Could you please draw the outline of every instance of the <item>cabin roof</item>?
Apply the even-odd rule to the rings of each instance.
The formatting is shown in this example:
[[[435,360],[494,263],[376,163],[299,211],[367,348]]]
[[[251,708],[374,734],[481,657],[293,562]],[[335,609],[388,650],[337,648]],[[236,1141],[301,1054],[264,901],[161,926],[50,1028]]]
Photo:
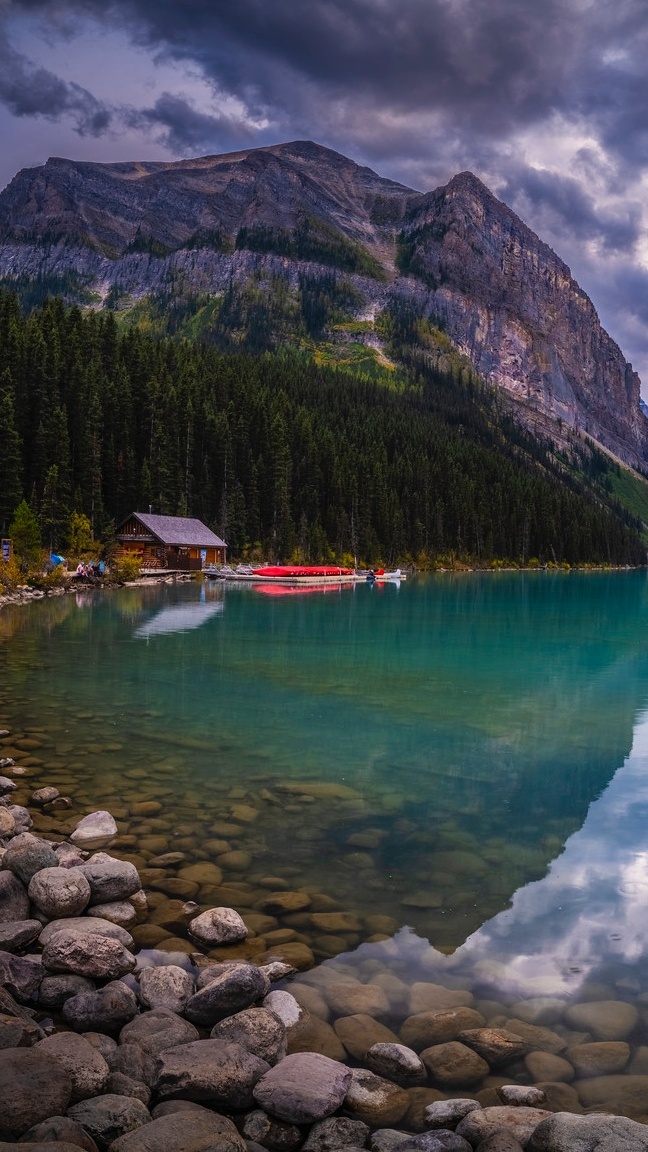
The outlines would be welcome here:
[[[157,515],[146,513],[135,512],[125,519],[117,530],[117,534],[133,516],[141,523],[148,532],[156,537],[165,545],[178,545],[202,547],[226,547],[226,543],[199,520],[192,518]]]

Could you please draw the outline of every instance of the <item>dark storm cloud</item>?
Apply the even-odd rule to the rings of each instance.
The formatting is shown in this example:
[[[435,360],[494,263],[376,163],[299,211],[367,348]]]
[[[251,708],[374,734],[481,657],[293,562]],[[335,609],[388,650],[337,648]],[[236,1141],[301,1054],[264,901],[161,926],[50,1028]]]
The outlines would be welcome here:
[[[445,182],[458,170],[473,169],[545,240],[563,256],[602,311],[604,322],[629,355],[648,361],[648,341],[639,330],[645,317],[646,282],[636,256],[642,209],[627,192],[648,164],[648,20],[644,0],[401,0],[181,0],[0,0],[0,14],[38,17],[49,38],[74,46],[74,29],[98,20],[160,62],[173,62],[211,87],[210,99],[178,90],[155,96],[138,108],[121,109],[117,76],[112,123],[127,126],[131,151],[137,136],[176,155],[224,151],[302,138],[312,138],[423,192]],[[79,131],[104,132],[111,113],[87,92],[33,65],[0,43],[0,100],[21,117],[75,118]],[[626,267],[610,273],[606,261]]]
[[[140,110],[131,110],[125,113],[125,121],[130,127],[159,129],[161,142],[173,152],[184,153],[188,150],[198,152],[229,148],[233,149],[242,147],[249,132],[242,121],[225,116],[214,116],[198,112],[185,98],[167,92],[162,94],[151,108]],[[250,147],[256,142],[249,140]]]
[[[35,67],[22,55],[13,49],[4,35],[0,31],[0,101],[17,117],[41,116],[51,120],[70,115],[80,135],[99,135],[107,128],[110,121],[110,113],[88,91],[73,83],[67,83],[46,69]]]
[[[438,108],[496,133],[507,132],[513,123],[531,121],[559,103],[578,39],[579,22],[568,0],[465,0],[275,0],[270,4],[265,0],[186,0],[180,5],[174,0],[112,0],[97,14],[95,0],[68,0],[67,7],[129,29],[139,42],[163,54],[196,62],[221,89],[240,96],[255,114],[271,109],[289,113],[305,100],[310,104],[320,95],[341,99],[356,97],[366,104],[407,112]],[[48,12],[52,6],[50,0],[16,0],[14,10]]]
[[[445,151],[437,120],[444,124],[450,148],[453,131],[474,142],[498,141],[557,112],[596,116],[599,131],[628,163],[637,147],[646,146],[646,23],[643,0],[618,0],[613,6],[574,0],[430,0],[222,0],[109,0],[99,9],[95,0],[12,0],[10,11],[38,13],[68,30],[74,14],[101,20],[162,57],[196,64],[219,95],[237,96],[254,119],[266,118],[275,128],[275,140],[306,134],[362,148],[366,155],[384,155],[389,137],[398,137],[398,126],[385,124],[385,117],[429,117],[436,147]],[[195,138],[192,124],[183,135],[182,125],[169,137],[180,147]]]
[[[573,239],[598,242],[611,251],[631,250],[639,237],[641,229],[641,206],[634,203],[625,204],[622,209],[614,213],[597,209],[593,198],[575,178],[529,167],[516,169],[498,191],[500,197],[528,220],[530,216],[540,219],[545,218],[554,234],[561,233]]]

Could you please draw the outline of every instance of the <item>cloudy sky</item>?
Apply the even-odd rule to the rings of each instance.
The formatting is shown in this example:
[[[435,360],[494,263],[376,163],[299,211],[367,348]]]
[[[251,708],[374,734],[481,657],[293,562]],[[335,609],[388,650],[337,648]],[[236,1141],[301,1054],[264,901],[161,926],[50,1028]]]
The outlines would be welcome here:
[[[22,167],[42,164],[50,154],[100,161],[177,158],[311,138],[414,188],[427,191],[467,168],[476,173],[560,254],[593,300],[605,325],[648,384],[648,5],[642,0],[202,0],[0,0],[0,188]]]

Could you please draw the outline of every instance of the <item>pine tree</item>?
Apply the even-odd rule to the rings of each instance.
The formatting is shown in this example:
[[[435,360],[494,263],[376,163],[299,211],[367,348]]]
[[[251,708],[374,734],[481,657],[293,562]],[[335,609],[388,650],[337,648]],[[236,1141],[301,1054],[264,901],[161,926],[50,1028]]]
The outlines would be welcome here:
[[[22,443],[16,427],[13,395],[9,385],[8,375],[6,371],[0,379],[0,425],[2,441],[0,445],[0,530],[4,535],[8,523],[22,499]]]
[[[38,520],[25,500],[22,500],[16,510],[14,518],[9,528],[9,535],[13,543],[13,550],[24,573],[39,564],[41,549],[41,538]]]
[[[63,487],[60,481],[58,465],[52,465],[47,472],[40,509],[39,519],[43,541],[50,552],[59,551],[64,537],[69,516],[69,507]]]

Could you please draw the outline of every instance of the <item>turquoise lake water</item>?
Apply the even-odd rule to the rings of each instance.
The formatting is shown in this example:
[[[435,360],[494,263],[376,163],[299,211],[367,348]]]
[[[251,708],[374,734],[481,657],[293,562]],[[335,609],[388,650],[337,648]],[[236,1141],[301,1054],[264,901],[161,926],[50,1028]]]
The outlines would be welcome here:
[[[640,994],[648,989],[648,584],[645,572],[619,573],[440,574],[380,587],[361,584],[328,591],[270,595],[252,586],[199,584],[81,593],[0,612],[0,726],[11,729],[0,751],[18,744],[29,790],[52,782],[72,798],[74,819],[99,806],[116,811],[126,847],[145,861],[179,845],[188,859],[223,860],[224,884],[238,884],[242,898],[267,876],[324,893],[349,910],[390,919],[396,949],[413,963],[425,948],[449,971],[478,970],[486,983],[508,994],[577,993],[583,981],[601,980]],[[318,957],[370,947],[368,930],[314,943]],[[157,820],[128,820],[129,803],[160,799],[164,809]],[[229,871],[228,849],[242,854]],[[21,750],[19,737],[36,744]]]

